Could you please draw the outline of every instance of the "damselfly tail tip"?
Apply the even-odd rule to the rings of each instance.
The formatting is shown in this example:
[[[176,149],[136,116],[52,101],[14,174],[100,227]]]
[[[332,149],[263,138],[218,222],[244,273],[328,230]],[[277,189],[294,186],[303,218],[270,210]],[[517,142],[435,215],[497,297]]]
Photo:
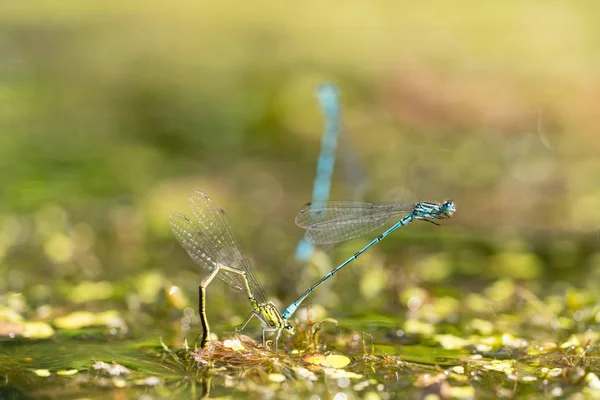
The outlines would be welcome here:
[[[312,204],[312,202],[309,202],[305,203],[303,208],[300,211],[300,213],[302,213],[306,212],[311,208]]]

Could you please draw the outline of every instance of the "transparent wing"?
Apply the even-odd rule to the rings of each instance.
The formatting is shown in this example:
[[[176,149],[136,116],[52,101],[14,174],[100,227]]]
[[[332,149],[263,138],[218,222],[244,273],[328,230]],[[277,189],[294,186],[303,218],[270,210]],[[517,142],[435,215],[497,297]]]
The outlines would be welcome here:
[[[392,203],[376,203],[333,201],[308,203],[296,217],[296,224],[307,230],[305,237],[307,241],[317,244],[327,244],[336,243],[352,239],[374,230],[384,225],[394,218],[412,211],[413,205]]]
[[[253,294],[260,303],[266,303],[267,301],[265,293],[256,277],[239,241],[229,228],[227,223],[228,219],[225,213],[222,209],[216,207],[208,195],[202,192],[196,191],[190,195],[190,205],[199,227],[202,228],[209,240],[218,251],[219,257],[219,261],[228,266],[246,272],[246,276]],[[237,277],[237,274],[230,274]]]
[[[172,214],[170,220],[170,225],[173,232],[182,246],[194,261],[209,271],[213,271],[220,264],[245,272],[252,293],[260,303],[266,303],[266,296],[236,238],[227,225],[227,219],[223,210],[217,208],[208,196],[201,192],[193,192],[190,197],[190,205],[195,218],[193,221],[183,214]],[[240,291],[245,292],[244,282],[240,275],[226,271],[220,271],[217,275],[235,289]]]
[[[193,260],[198,264],[204,267],[208,272],[212,272],[216,268],[218,263],[225,264],[219,260],[220,255],[203,231],[186,216],[182,214],[172,214],[169,221],[171,229],[179,242]],[[238,275],[232,274],[226,272],[222,272],[217,275],[236,290],[243,291],[243,281]]]

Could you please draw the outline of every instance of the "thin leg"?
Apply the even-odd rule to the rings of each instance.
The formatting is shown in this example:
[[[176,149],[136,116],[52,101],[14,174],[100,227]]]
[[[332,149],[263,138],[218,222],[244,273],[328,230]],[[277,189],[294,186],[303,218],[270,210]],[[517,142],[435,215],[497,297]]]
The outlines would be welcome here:
[[[246,326],[256,314],[254,311],[251,311],[248,316],[243,323],[235,327],[235,331],[236,333],[243,330]]]
[[[278,342],[280,338],[282,331],[282,329],[280,328],[278,328],[275,342],[276,343],[275,350],[277,353],[278,349]]]

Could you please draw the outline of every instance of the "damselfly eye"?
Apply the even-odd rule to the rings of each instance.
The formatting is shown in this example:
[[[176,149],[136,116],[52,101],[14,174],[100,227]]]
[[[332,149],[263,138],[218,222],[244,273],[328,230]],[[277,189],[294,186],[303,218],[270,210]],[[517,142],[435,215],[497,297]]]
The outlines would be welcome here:
[[[444,212],[448,214],[448,215],[452,215],[456,210],[454,203],[452,200],[446,200],[442,205],[443,210],[444,208]]]

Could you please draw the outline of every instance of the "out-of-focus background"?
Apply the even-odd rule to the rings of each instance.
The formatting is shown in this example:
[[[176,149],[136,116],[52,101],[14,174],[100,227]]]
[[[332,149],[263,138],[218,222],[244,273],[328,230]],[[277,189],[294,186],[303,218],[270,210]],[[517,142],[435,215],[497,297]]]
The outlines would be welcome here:
[[[321,304],[337,317],[373,312],[400,315],[406,309],[406,288],[449,284],[457,298],[498,278],[512,278],[536,288],[594,287],[600,274],[600,138],[598,128],[600,89],[597,2],[417,2],[310,2],[294,3],[205,1],[199,2],[86,2],[6,1],[0,7],[0,293],[25,294],[30,311],[42,306],[95,308],[94,301],[107,299],[135,310],[157,301],[151,294],[177,285],[184,297],[179,304],[194,305],[202,269],[194,265],[169,231],[168,217],[171,212],[189,213],[187,199],[191,190],[202,190],[227,211],[268,295],[284,307],[313,280],[364,245],[371,236],[345,244],[329,252],[331,259],[319,253],[309,266],[296,265],[292,254],[303,232],[294,225],[294,216],[311,195],[324,120],[313,92],[321,81],[339,85],[343,104],[343,144],[338,151],[331,198],[373,201],[455,200],[458,212],[440,227],[418,222],[395,233],[314,294],[309,303]],[[229,328],[247,314],[247,302],[219,282],[209,288],[209,318]]]

